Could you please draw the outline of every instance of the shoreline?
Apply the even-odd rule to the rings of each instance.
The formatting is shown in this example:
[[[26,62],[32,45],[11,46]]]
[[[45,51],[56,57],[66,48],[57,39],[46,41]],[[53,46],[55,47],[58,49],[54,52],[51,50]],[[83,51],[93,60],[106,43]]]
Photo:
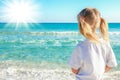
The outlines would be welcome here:
[[[33,64],[30,64],[25,62],[23,63],[10,61],[2,62],[0,60],[0,79],[2,80],[6,79],[4,80],[75,80],[75,76],[71,71],[69,67],[57,67],[56,65],[56,68],[52,68],[49,66],[48,66],[49,64],[42,65],[42,67],[40,66],[41,64],[39,66],[36,64],[37,65]],[[106,78],[103,80],[119,80],[120,72],[120,71],[111,71],[109,72],[104,74],[104,78]],[[57,65],[59,66],[58,63]],[[47,66],[49,67],[46,67]]]

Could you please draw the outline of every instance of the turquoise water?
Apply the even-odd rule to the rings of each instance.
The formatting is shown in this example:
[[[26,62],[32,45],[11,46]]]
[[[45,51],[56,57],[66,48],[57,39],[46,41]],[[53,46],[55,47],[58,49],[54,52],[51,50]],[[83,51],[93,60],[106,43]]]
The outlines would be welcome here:
[[[18,62],[23,65],[22,63],[27,64],[25,63],[36,64],[34,65],[39,64],[40,68],[39,66],[40,69],[42,64],[42,68],[47,69],[45,68],[50,68],[54,67],[55,69],[62,68],[66,68],[68,67],[67,64],[68,59],[73,49],[76,45],[79,42],[85,39],[84,38],[84,37],[79,34],[78,28],[76,23],[50,23],[32,24],[28,24],[30,25],[26,27],[26,26],[22,24],[17,27],[17,29],[15,24],[9,24],[1,23],[0,26],[0,62],[4,63],[5,66],[13,66],[12,62],[13,63],[14,63]],[[115,69],[116,71],[120,70],[120,23],[110,23],[109,26],[109,33],[112,47],[115,53],[117,59],[118,65],[119,66]],[[43,80],[45,80],[44,78]]]

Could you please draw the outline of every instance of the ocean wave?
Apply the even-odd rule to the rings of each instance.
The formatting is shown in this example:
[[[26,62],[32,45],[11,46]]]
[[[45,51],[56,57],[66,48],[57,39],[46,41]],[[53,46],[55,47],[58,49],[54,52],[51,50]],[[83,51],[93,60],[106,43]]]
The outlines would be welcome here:
[[[74,34],[78,35],[82,34],[78,31],[50,31],[48,32],[30,32],[30,34],[37,35],[52,35],[50,34],[57,35],[76,35]],[[120,35],[120,32],[109,32],[110,35]]]
[[[62,70],[62,66],[60,69],[60,65],[59,63],[59,67],[58,64],[54,64],[53,62],[53,64],[44,62],[42,63],[37,64],[20,62],[6,61],[4,62],[0,62],[0,66],[1,64],[0,68],[1,72],[0,70],[0,79],[15,80],[74,80],[74,76],[73,75],[69,70],[70,69],[65,69],[63,68]],[[57,66],[58,67],[55,67],[53,66]],[[48,65],[51,65],[51,68],[50,66]],[[54,67],[53,69],[52,66]]]
[[[65,35],[63,36],[68,35],[76,35],[74,34],[79,35],[79,32],[75,31],[51,31],[49,32],[29,32],[33,35]]]
[[[120,35],[120,32],[109,32],[110,35]]]
[[[14,34],[18,34],[31,35],[62,35],[65,34],[63,35],[72,34],[79,34],[79,32],[77,31],[41,31],[37,32],[39,31],[32,32],[34,31],[28,32],[18,32],[12,31],[14,32],[0,32],[1,34],[5,35],[9,34],[7,35],[12,34],[13,35]]]
[[[72,46],[76,44],[80,41],[84,40],[84,37],[82,35],[81,36],[79,32],[75,31],[58,31],[42,32],[36,32],[38,31],[34,32],[16,32],[12,31],[14,32],[4,32],[1,34],[0,35],[0,43],[5,44],[39,44],[41,47],[41,45],[44,46],[48,45],[49,46],[68,46],[72,45]],[[110,36],[110,40],[114,43],[118,45],[120,44],[119,39],[120,39],[119,35],[120,37],[120,32],[109,32]]]
[[[30,38],[26,39],[18,39],[8,40],[10,39],[6,40],[2,39],[4,40],[0,40],[1,47],[2,45],[5,46],[3,45],[8,45],[11,46],[9,45],[13,46],[15,45],[15,46],[19,45],[19,47],[25,46],[24,45],[28,46],[32,45],[31,46],[33,45],[36,46],[40,45],[38,46],[74,46],[78,43],[84,40],[84,38],[83,37],[79,38],[81,37],[77,37],[73,38],[59,38],[57,39],[53,38],[39,39],[28,39]],[[113,37],[113,38],[110,39],[110,42],[114,45],[120,45],[120,42],[118,37],[117,39]]]
[[[67,31],[25,31],[27,32],[21,31],[10,31],[4,32],[6,31],[2,32],[4,31],[0,31],[0,34],[5,34],[3,35],[10,34],[21,34],[34,35],[50,35],[51,34],[56,35],[69,34],[80,34],[79,31],[69,31],[65,30]],[[115,34],[116,35],[120,35],[120,32],[116,31],[109,31],[110,36],[111,35]]]
[[[46,39],[36,40],[32,39],[34,40],[23,40],[25,39],[21,40],[5,40],[7,41],[3,40],[0,40],[1,46],[3,45],[1,44],[9,44],[10,46],[10,43],[13,47],[15,45],[16,47],[19,43],[19,48],[21,44],[21,47],[25,45],[28,46],[32,45],[37,46],[37,45],[42,46],[74,46],[78,43],[84,40],[84,38],[79,38],[81,39],[77,38],[79,39],[71,39],[67,38],[69,39],[50,39],[46,40],[48,39],[44,40]],[[110,42],[114,45],[120,45],[119,37],[118,39],[113,39],[115,38],[112,39],[111,37]]]
[[[36,65],[33,66],[33,64],[25,63],[16,62],[10,61],[6,61],[8,62],[0,62],[0,79],[5,80],[75,80],[75,76],[71,71],[69,67],[63,68],[61,67],[60,69],[59,66],[55,68],[47,68],[46,66],[51,66],[48,62],[47,65],[45,66],[44,64],[44,68],[42,68],[36,64]],[[120,71],[112,71],[104,75],[104,79],[105,78],[104,80],[118,80],[120,79],[119,77],[120,75]],[[55,63],[51,64],[54,65],[54,64]],[[39,65],[41,65],[40,63]]]
[[[35,44],[41,46],[68,46],[72,45],[70,46],[74,45],[83,40],[83,38],[79,39],[52,39],[44,40],[46,39],[36,40],[32,39],[34,40],[23,40],[25,39],[21,40],[23,39],[19,40],[5,40],[7,41],[3,40],[0,40],[0,43],[7,44],[11,44],[13,47],[13,45],[22,44],[22,45],[26,44],[30,45]]]
[[[112,72],[105,73],[104,76],[105,80],[120,80],[120,71],[110,71]]]
[[[1,74],[0,79],[5,80],[3,79],[8,80],[75,80],[74,77],[75,76],[71,73],[69,72],[71,71],[61,70],[52,70],[44,69],[46,70],[40,69],[33,69],[35,68],[31,69],[25,68],[24,69],[22,68],[18,69],[20,68],[10,67],[6,69],[2,69],[0,73]]]

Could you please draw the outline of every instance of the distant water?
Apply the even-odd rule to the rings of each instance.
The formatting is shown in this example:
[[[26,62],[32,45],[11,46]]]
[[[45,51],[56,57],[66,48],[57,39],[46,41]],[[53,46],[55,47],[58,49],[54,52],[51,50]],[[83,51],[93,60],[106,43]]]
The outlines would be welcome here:
[[[76,45],[77,43],[82,41],[83,39],[84,41],[84,37],[80,35],[78,29],[78,25],[75,23],[50,23],[32,24],[32,23],[28,25],[21,24],[17,28],[15,24],[9,24],[1,23],[0,26],[0,74],[0,80],[48,80],[74,80],[74,75],[71,73],[67,64],[68,59],[73,49]],[[109,26],[109,33],[112,47],[115,53],[117,59],[118,65],[118,67],[112,70],[109,74],[105,74],[105,76],[106,80],[120,80],[120,32],[120,23],[110,23]]]

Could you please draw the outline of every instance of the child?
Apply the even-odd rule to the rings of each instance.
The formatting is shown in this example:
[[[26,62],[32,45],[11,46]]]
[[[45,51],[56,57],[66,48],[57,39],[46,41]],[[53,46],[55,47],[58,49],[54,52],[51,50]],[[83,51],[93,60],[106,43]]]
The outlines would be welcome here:
[[[106,21],[102,18],[98,10],[94,8],[85,8],[77,15],[78,21],[80,32],[86,39],[83,41],[77,44],[77,45],[74,49],[68,63],[72,69],[72,72],[76,74],[76,80],[103,80],[103,77],[102,79],[104,72],[110,71],[109,70],[117,65],[114,53],[109,42],[108,33],[108,29]],[[96,29],[100,29],[101,37],[97,35]]]

